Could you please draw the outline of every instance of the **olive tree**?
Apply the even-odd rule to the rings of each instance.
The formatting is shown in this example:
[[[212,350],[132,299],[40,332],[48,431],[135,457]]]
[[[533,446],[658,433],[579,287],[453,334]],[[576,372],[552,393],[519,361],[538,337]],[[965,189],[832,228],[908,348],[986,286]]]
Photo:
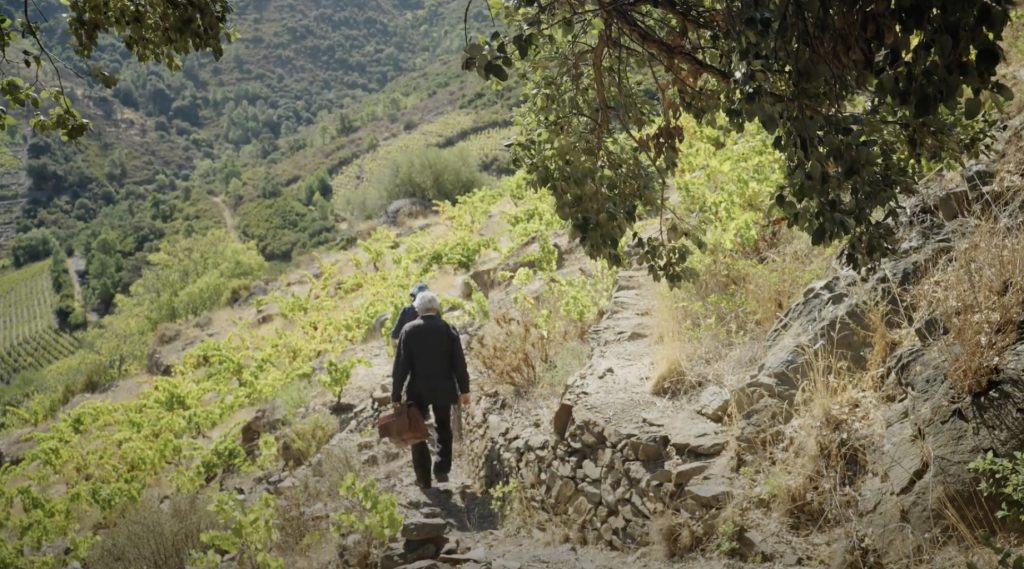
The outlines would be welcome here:
[[[85,60],[96,50],[103,36],[110,35],[140,61],[164,64],[173,71],[180,69],[182,56],[192,52],[208,51],[218,60],[223,54],[223,45],[233,38],[227,22],[233,8],[228,0],[211,0],[184,2],[177,0],[65,0],[61,17],[66,24],[68,37],[52,29],[58,26],[45,26],[51,35],[44,33],[44,24],[50,20],[36,0],[22,0],[4,4],[0,9],[0,99],[0,131],[15,121],[10,115],[14,109],[33,108],[30,121],[34,129],[41,132],[57,131],[65,139],[76,139],[89,131],[90,123],[80,115],[67,95],[64,79],[65,74],[80,74],[81,66],[60,57],[52,42],[69,41],[74,57]],[[92,74],[107,87],[114,87],[117,79],[107,71],[93,66]]]
[[[685,261],[701,238],[685,220],[675,217],[665,198],[666,177],[675,168],[676,149],[685,135],[678,118],[684,112],[703,122],[739,130],[755,120],[773,135],[773,147],[786,159],[787,180],[774,199],[789,225],[806,230],[817,244],[846,239],[845,258],[853,265],[868,263],[890,248],[900,197],[912,191],[924,168],[980,151],[993,122],[988,108],[1012,97],[1012,91],[997,79],[996,68],[1005,57],[999,43],[1010,18],[1012,0],[506,0],[498,7],[505,28],[474,40],[467,34],[462,66],[489,80],[505,81],[516,66],[525,83],[525,102],[516,115],[521,133],[513,153],[535,183],[549,188],[556,195],[560,215],[569,221],[589,253],[620,263],[622,238],[630,235],[652,273],[676,282],[686,276]],[[634,222],[647,212],[663,221],[656,235],[633,233]]]

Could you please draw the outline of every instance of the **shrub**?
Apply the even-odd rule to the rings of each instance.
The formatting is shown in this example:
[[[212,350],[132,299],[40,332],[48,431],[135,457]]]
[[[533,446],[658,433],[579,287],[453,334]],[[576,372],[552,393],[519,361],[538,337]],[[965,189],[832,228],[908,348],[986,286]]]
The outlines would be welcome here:
[[[914,292],[919,320],[932,316],[938,316],[948,333],[942,340],[952,354],[947,377],[961,393],[971,394],[984,390],[993,376],[998,372],[1002,355],[1019,337],[1018,323],[1024,308],[1024,233],[1020,228],[982,221],[959,245],[940,266],[924,279]]]
[[[372,217],[380,214],[387,205],[395,200],[405,198],[418,198],[430,201],[453,201],[458,197],[486,184],[487,179],[481,172],[475,158],[463,148],[456,147],[443,149],[432,147],[420,147],[399,152],[389,157],[386,165],[375,169],[376,174],[354,193],[343,197],[345,207],[360,217]]]
[[[330,360],[326,363],[326,369],[324,374],[320,376],[320,380],[323,386],[329,390],[335,397],[337,402],[340,402],[341,396],[346,385],[347,385],[356,366],[371,367],[371,362],[363,357],[353,357],[342,361]]]
[[[214,528],[215,518],[200,498],[194,495],[173,496],[166,507],[162,507],[151,500],[144,500],[132,506],[120,517],[116,526],[105,534],[89,553],[85,565],[91,569],[186,569],[190,554],[202,545],[200,538],[201,534]]]
[[[285,493],[278,503],[278,513],[281,533],[278,547],[285,558],[303,557],[311,542],[329,534],[331,522],[328,518],[308,515],[307,509],[310,504],[331,503],[336,499],[339,486],[347,475],[355,471],[358,465],[357,460],[360,454],[356,448],[354,440],[346,440],[342,444],[325,447],[319,454],[319,458],[310,476],[296,476],[299,485]]]
[[[397,496],[380,491],[373,480],[359,481],[355,474],[349,473],[343,481],[339,489],[340,495],[350,501],[351,511],[337,513],[334,517],[339,529],[344,528],[367,536],[380,543],[384,543],[399,531],[403,523],[402,517],[398,512]]]
[[[290,260],[293,254],[305,238],[304,232],[316,221],[315,213],[290,197],[255,200],[242,206],[239,211],[239,229],[243,236],[254,241],[260,253],[268,260]]]
[[[216,230],[207,234],[185,238],[173,238],[166,240],[159,251],[149,256],[150,265],[139,280],[131,286],[131,296],[118,299],[119,310],[143,318],[153,327],[161,323],[194,316],[219,306],[229,299],[232,291],[240,284],[247,284],[262,274],[267,265],[252,246],[236,242],[225,231]]]
[[[740,550],[739,539],[742,529],[732,519],[727,519],[718,526],[715,535],[711,543],[711,549],[718,555],[730,557],[738,555]]]
[[[660,345],[655,378],[651,385],[652,392],[660,396],[675,397],[691,392],[709,382],[723,383],[743,375],[755,362],[763,336],[809,282],[825,273],[829,265],[830,251],[810,246],[805,237],[786,230],[760,253],[719,250],[697,255],[690,261],[700,276],[673,289],[662,288],[655,312],[655,335]]]
[[[325,412],[317,412],[293,425],[285,434],[282,441],[280,450],[282,457],[289,466],[296,467],[307,463],[331,438],[337,431],[337,424],[331,415]]]
[[[213,568],[220,567],[225,557],[237,557],[243,567],[254,569],[284,569],[283,561],[272,552],[279,536],[276,512],[276,500],[273,495],[264,493],[251,503],[246,504],[243,497],[228,493],[218,493],[210,509],[216,514],[220,528],[201,533],[201,541],[211,547],[202,555],[194,556],[193,562],[200,567]]]
[[[668,512],[653,519],[651,525],[652,541],[658,545],[666,558],[680,558],[691,553],[695,548],[702,537],[699,528],[688,515],[682,512]]]
[[[20,267],[49,257],[57,246],[57,241],[47,229],[33,229],[28,232],[17,236],[12,240],[11,249],[12,260],[15,267]]]
[[[599,263],[593,276],[589,277],[564,278],[554,274],[537,274],[530,268],[519,268],[511,282],[520,290],[512,296],[517,308],[496,316],[485,329],[474,349],[477,358],[487,363],[487,375],[491,380],[511,387],[521,394],[545,385],[560,387],[574,370],[583,364],[589,354],[583,340],[590,325],[600,317],[610,297],[616,274]],[[536,298],[525,292],[538,282],[544,287]]]
[[[1015,522],[1024,522],[1024,453],[1014,452],[1012,458],[1005,458],[997,457],[990,451],[969,465],[970,470],[979,474],[983,478],[978,488],[985,496],[995,496],[1001,500],[1000,510],[995,514],[1000,518],[1008,518]]]

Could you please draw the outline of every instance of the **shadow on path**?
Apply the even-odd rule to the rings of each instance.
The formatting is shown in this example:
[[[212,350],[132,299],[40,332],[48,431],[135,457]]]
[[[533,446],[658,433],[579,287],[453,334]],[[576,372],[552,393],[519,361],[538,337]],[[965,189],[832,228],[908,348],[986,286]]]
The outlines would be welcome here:
[[[454,489],[436,487],[422,491],[423,500],[417,500],[411,505],[418,509],[432,506],[441,510],[443,516],[455,530],[462,532],[478,532],[499,529],[499,515],[491,508],[490,498],[471,490],[465,486]]]

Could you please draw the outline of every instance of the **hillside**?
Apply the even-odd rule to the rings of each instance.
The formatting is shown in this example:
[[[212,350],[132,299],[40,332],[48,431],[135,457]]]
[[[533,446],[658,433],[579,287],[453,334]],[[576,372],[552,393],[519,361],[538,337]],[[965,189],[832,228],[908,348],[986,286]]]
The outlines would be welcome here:
[[[432,0],[244,0],[233,21],[239,35],[220,63],[190,55],[179,74],[140,65],[108,43],[68,81],[96,130],[73,145],[13,128],[0,147],[0,272],[0,569],[545,569],[750,569],[846,569],[1003,568],[1024,565],[1021,404],[1024,381],[1024,102],[991,107],[993,146],[983,158],[932,164],[884,224],[894,235],[890,253],[855,270],[847,264],[849,243],[822,244],[790,223],[780,192],[792,176],[777,130],[757,115],[733,130],[680,114],[662,99],[676,143],[669,149],[621,140],[623,153],[653,150],[673,155],[667,172],[617,171],[612,154],[584,155],[554,144],[555,186],[534,188],[530,165],[510,160],[509,139],[553,140],[554,132],[530,132],[516,82],[500,87],[458,71],[464,4]],[[429,284],[466,352],[472,403],[454,409],[455,465],[450,480],[419,488],[405,447],[377,437],[377,420],[390,410],[395,350],[388,333],[415,283]],[[610,245],[622,265],[597,259],[581,235],[619,214],[638,217]],[[1016,21],[1003,44],[1010,58],[1001,79],[1019,91],[1024,83],[1024,34]],[[663,210],[645,195],[619,213],[611,194],[631,175],[652,180]],[[653,257],[640,239],[678,233],[686,257]],[[546,85],[524,77],[526,107],[572,83],[556,76]],[[109,92],[86,79],[91,63],[119,73],[119,85]],[[561,48],[601,32],[564,26],[551,31]],[[597,194],[565,194],[590,172],[598,172]],[[53,37],[57,4],[39,3]],[[491,24],[487,7],[475,2],[472,22]],[[686,276],[670,286],[652,263]],[[572,207],[598,213],[592,218],[565,215]],[[436,409],[429,443],[437,447]]]
[[[260,252],[283,271],[294,259],[313,251],[349,245],[349,211],[331,206],[331,190],[309,191],[318,180],[332,177],[382,142],[438,121],[438,142],[507,123],[512,91],[496,92],[458,71],[457,39],[451,33],[462,25],[463,11],[443,2],[303,2],[277,1],[240,3],[234,24],[239,36],[225,60],[215,65],[206,55],[186,58],[181,74],[129,61],[125,53],[108,44],[64,79],[94,127],[91,135],[73,145],[30,134],[24,126],[9,130],[0,167],[0,271],[19,253],[31,260],[45,259],[50,242],[77,260],[79,272],[66,286],[82,289],[67,311],[87,315],[92,323],[118,310],[117,297],[128,293],[147,265],[147,258],[167,241],[224,226],[257,245]],[[0,401],[13,404],[34,391],[71,383],[56,400],[66,402],[86,384],[96,387],[109,380],[70,380],[48,370],[38,374],[3,378],[21,386],[0,391]],[[57,56],[74,61],[60,30],[57,3],[36,5]],[[90,78],[89,66],[98,66],[118,75],[118,86],[109,91]],[[491,158],[492,168],[500,141],[489,140]]]

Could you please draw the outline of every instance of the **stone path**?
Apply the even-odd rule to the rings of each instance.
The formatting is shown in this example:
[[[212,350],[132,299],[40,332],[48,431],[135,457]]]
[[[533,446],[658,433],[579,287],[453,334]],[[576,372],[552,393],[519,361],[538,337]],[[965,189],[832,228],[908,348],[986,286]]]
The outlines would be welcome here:
[[[715,454],[723,448],[726,440],[724,429],[718,424],[700,415],[695,406],[653,395],[649,389],[654,373],[654,354],[659,350],[652,336],[652,314],[655,309],[656,288],[647,273],[636,271],[622,271],[608,314],[589,334],[593,352],[590,363],[572,379],[562,402],[573,407],[572,415],[576,422],[601,425],[605,431],[616,430],[625,435],[666,435],[672,441],[684,441],[690,446],[700,446],[706,451],[702,454]]]

